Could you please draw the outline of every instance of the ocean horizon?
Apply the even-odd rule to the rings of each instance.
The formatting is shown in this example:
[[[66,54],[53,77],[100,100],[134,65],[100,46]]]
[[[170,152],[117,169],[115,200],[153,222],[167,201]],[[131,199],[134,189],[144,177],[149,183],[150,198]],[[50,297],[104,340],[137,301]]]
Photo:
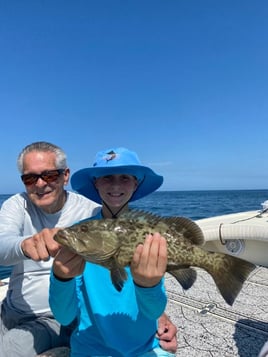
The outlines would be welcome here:
[[[176,191],[157,191],[139,200],[130,203],[131,208],[150,212],[162,216],[183,216],[194,220],[239,212],[257,210],[262,210],[262,203],[268,199],[268,189],[259,190],[257,189],[250,189],[248,190],[210,190]],[[0,279],[10,276],[11,267],[4,267],[0,265]],[[0,207],[5,200],[12,196],[11,194],[0,194]]]

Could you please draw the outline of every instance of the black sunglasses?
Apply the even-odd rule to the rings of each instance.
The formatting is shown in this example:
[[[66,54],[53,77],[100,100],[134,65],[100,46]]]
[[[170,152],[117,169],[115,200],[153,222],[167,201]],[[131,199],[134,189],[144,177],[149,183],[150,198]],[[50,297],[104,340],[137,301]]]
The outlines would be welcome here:
[[[36,183],[38,180],[40,178],[46,182],[47,183],[51,183],[56,181],[59,177],[65,170],[66,169],[58,169],[54,170],[44,171],[40,174],[36,174],[32,173],[20,175],[23,182],[25,185],[29,185],[36,184]]]

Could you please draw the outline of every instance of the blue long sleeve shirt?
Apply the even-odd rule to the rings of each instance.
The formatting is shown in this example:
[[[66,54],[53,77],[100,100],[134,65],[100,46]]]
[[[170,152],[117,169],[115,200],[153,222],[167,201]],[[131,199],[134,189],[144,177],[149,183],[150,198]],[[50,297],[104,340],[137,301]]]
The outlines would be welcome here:
[[[71,338],[71,357],[78,357],[99,356],[128,357],[137,356],[159,346],[158,340],[155,336],[157,328],[157,320],[165,310],[167,300],[165,292],[163,278],[157,286],[150,288],[143,288],[135,285],[129,267],[126,268],[128,278],[120,292],[116,290],[111,281],[109,270],[101,266],[87,262],[82,276],[77,277],[65,282],[60,281],[51,274],[49,300],[52,311],[55,317],[61,324],[67,325],[78,317],[78,325]]]

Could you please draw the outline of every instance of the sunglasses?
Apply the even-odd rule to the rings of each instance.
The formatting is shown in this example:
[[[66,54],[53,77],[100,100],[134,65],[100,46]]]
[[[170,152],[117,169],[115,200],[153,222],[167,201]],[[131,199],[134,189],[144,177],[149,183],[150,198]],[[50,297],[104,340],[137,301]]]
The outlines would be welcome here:
[[[52,170],[44,171],[40,174],[36,174],[32,173],[26,174],[21,175],[21,178],[24,184],[27,186],[35,184],[38,180],[40,178],[46,182],[46,183],[50,183],[54,182],[58,179],[60,175],[64,173],[65,169],[55,169],[57,170]]]

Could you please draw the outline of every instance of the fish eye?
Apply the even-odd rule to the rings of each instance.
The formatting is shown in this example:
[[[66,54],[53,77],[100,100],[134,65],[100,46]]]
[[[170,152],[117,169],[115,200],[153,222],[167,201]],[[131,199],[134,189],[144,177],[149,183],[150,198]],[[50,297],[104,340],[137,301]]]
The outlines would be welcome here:
[[[88,227],[85,225],[81,225],[80,229],[82,230],[80,231],[85,233],[88,232]]]
[[[114,229],[114,231],[118,233],[122,233],[127,234],[127,230],[120,226],[116,226]]]

